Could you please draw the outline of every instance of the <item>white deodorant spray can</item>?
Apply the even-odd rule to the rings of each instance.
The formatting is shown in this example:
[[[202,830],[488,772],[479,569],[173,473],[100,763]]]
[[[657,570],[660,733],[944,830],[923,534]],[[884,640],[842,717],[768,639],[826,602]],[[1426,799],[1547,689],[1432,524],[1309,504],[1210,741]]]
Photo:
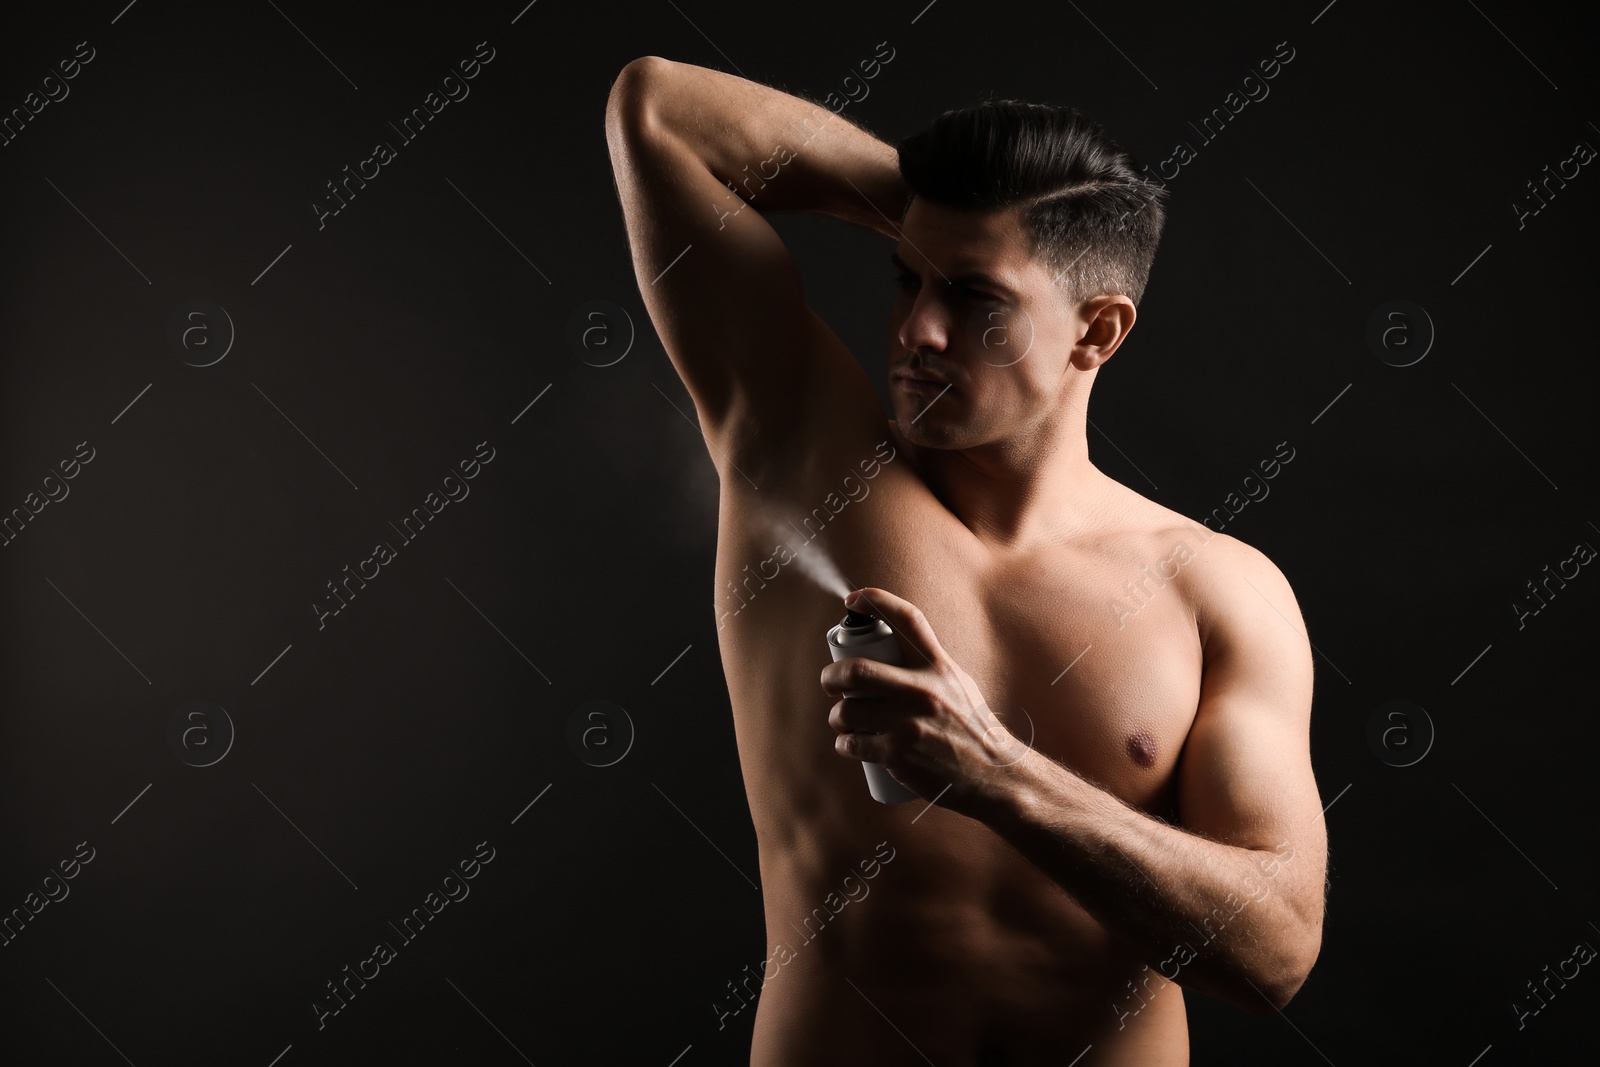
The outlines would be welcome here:
[[[827,631],[827,643],[834,663],[846,658],[863,657],[894,666],[902,665],[901,654],[892,629],[886,622],[869,614],[848,609],[844,621]],[[919,795],[894,780],[880,763],[862,762],[871,796],[881,803],[899,803],[920,799]],[[872,694],[846,691],[845,696],[872,699]]]

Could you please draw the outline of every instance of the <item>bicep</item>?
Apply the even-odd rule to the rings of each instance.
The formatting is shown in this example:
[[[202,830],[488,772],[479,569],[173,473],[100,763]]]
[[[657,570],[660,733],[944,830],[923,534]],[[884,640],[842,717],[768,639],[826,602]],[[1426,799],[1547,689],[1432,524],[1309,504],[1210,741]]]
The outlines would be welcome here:
[[[1292,849],[1294,858],[1285,864],[1307,907],[1314,892],[1319,907],[1326,860],[1326,839],[1320,799],[1310,759],[1309,730],[1313,674],[1310,643],[1289,583],[1273,564],[1254,549],[1237,542],[1229,564],[1207,578],[1212,608],[1197,712],[1180,760],[1178,787],[1179,823],[1209,838],[1239,847],[1279,852]]]
[[[662,61],[631,62],[619,78],[607,109],[607,135],[638,285],[661,342],[692,397],[709,440],[726,437],[735,418],[757,419],[768,434],[801,387],[806,368],[805,349],[815,345],[819,323],[806,306],[800,276],[790,254],[771,224],[712,173],[704,161],[650,112],[649,79],[660,75]],[[751,171],[750,188],[758,198],[761,179]]]

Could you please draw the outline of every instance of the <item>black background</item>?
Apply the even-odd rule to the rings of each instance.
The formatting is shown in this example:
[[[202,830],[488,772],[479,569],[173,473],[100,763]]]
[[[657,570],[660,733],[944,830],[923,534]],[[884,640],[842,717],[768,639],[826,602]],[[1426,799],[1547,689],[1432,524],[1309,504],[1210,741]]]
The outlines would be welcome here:
[[[624,62],[652,52],[823,97],[887,40],[896,54],[848,113],[894,141],[951,107],[1003,96],[1079,105],[1152,168],[1185,139],[1199,152],[1171,181],[1170,220],[1135,332],[1096,384],[1089,444],[1096,464],[1137,491],[1200,519],[1285,440],[1296,458],[1225,530],[1268,553],[1292,581],[1318,653],[1312,749],[1331,836],[1331,894],[1321,960],[1283,1015],[1254,1016],[1190,995],[1194,1063],[1542,1063],[1597,1049],[1591,1018],[1600,987],[1588,966],[1520,1030],[1512,1003],[1581,941],[1600,947],[1593,844],[1595,578],[1587,567],[1521,628],[1511,604],[1583,542],[1598,546],[1590,305],[1597,177],[1588,165],[1520,228],[1512,203],[1581,141],[1597,146],[1592,22],[1567,5],[1358,2],[1257,5],[889,4],[570,3],[317,7],[113,2],[8,12],[0,48],[0,110],[15,108],[83,40],[96,56],[0,153],[3,379],[0,505],[8,515],[84,440],[96,456],[0,553],[4,635],[0,716],[1,908],[8,915],[83,841],[95,857],[0,953],[0,1057],[26,1063],[741,1063],[754,1012],[718,1030],[710,1002],[764,950],[756,860],[710,605],[717,476],[637,294],[603,135],[605,93]],[[882,386],[889,242],[820,217],[779,217],[814,302]],[[310,1004],[484,840],[496,858],[321,1031]],[[311,604],[485,440],[496,458],[323,629]],[[1420,363],[1392,367],[1365,342],[1373,311],[1393,299],[1423,306],[1438,336]],[[1424,707],[1438,735],[1420,763],[1390,767],[1366,740],[1374,709],[1395,698]],[[625,707],[637,736],[615,766],[589,767],[566,739],[573,713],[595,698]],[[222,305],[237,333],[226,359],[194,368],[167,341],[172,314],[191,299]],[[225,707],[237,735],[221,762],[188,766],[166,736],[173,712],[192,699]],[[567,342],[575,312],[594,299],[624,307],[639,336],[613,366]],[[411,144],[389,126],[483,40],[496,56]],[[1295,57],[1211,144],[1190,128],[1282,42]],[[398,156],[320,230],[310,204],[383,138]]]

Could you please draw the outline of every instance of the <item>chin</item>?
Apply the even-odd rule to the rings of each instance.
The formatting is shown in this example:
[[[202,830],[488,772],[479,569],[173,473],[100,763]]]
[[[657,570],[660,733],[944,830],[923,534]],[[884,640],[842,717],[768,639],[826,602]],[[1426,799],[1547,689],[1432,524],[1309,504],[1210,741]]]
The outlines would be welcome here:
[[[900,433],[908,442],[923,447],[942,449],[961,447],[958,438],[962,431],[962,427],[940,422],[933,411],[923,413],[920,407],[908,411],[896,410],[896,425]]]

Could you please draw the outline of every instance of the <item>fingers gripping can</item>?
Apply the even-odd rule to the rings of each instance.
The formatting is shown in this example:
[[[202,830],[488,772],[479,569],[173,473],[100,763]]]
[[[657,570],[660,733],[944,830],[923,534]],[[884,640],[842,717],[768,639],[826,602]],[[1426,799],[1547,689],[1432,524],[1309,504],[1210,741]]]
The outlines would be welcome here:
[[[902,665],[901,654],[892,629],[886,622],[866,613],[848,609],[846,618],[827,632],[827,643],[834,663],[846,658],[863,657],[894,666]],[[895,780],[880,763],[862,762],[872,798],[882,803],[899,803],[920,799],[918,795]],[[846,690],[845,697],[871,699],[874,695]]]

